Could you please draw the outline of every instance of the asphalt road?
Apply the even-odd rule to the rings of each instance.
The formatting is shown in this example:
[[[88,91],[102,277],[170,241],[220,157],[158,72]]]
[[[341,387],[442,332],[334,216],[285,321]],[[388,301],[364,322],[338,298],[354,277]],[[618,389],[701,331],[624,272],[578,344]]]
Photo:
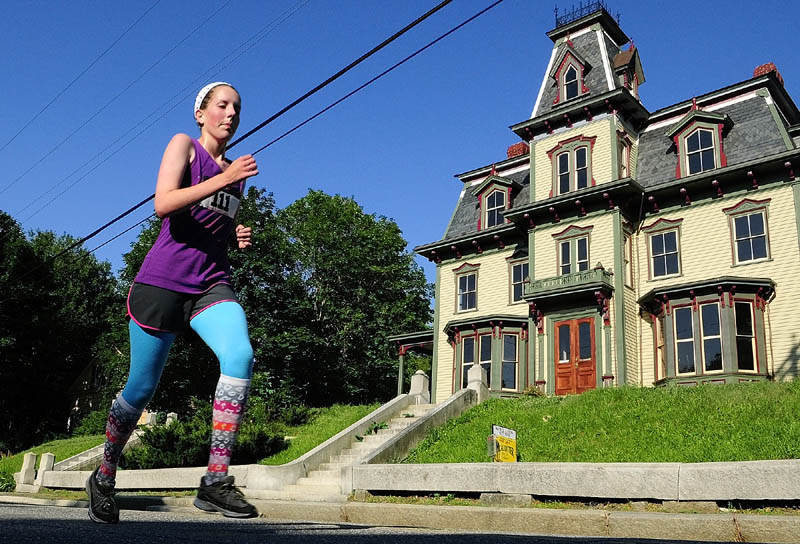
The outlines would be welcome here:
[[[86,509],[5,504],[0,504],[0,544],[51,543],[101,544],[190,543],[239,544],[277,542],[284,544],[300,543],[373,544],[484,544],[488,542],[495,544],[573,544],[585,542],[596,544],[667,544],[664,540],[638,539],[574,538],[503,534],[471,533],[410,528],[378,527],[344,524],[327,524],[307,522],[278,522],[264,519],[234,520],[190,510],[175,512],[123,511],[120,525],[100,525],[89,521]]]

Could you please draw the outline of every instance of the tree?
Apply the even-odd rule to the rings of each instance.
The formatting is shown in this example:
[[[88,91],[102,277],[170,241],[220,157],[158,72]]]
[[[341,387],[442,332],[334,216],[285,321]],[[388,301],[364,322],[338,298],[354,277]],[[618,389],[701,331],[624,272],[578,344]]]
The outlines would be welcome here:
[[[294,325],[297,336],[305,346],[302,360],[296,359],[289,371],[295,382],[308,384],[307,400],[315,405],[330,400],[364,402],[390,398],[396,387],[397,356],[386,337],[391,334],[423,329],[430,321],[431,286],[426,283],[423,271],[405,249],[406,243],[397,224],[386,217],[368,214],[352,199],[312,190],[303,198],[290,205],[279,214],[279,225],[287,234],[295,259],[294,273],[305,288],[305,296],[296,301],[304,321]]]
[[[14,220],[5,214],[0,213],[0,310],[0,411],[4,412],[3,434],[0,438],[11,449],[19,449],[44,436],[64,433],[75,399],[70,397],[69,387],[93,361],[97,353],[96,339],[108,329],[109,312],[117,303],[116,285],[108,263],[99,261],[84,249],[77,248],[59,257],[55,257],[74,242],[74,238],[45,231],[33,233],[27,238]]]

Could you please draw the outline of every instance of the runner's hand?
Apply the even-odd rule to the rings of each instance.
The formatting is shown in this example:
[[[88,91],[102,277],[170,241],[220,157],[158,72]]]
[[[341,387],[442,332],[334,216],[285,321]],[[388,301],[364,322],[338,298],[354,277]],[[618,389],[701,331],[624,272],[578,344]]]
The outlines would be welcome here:
[[[252,155],[244,155],[233,161],[228,167],[225,172],[230,180],[231,184],[259,174],[256,161]]]
[[[252,245],[251,238],[252,233],[252,229],[243,225],[239,224],[235,229],[237,242],[239,249],[246,249]]]

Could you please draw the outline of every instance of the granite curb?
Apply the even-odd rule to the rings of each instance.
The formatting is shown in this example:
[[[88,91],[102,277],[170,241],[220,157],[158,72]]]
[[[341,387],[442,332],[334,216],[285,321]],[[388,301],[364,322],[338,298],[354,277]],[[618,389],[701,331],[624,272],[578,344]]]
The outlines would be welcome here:
[[[625,512],[598,510],[558,510],[531,508],[460,506],[437,506],[358,502],[330,503],[250,499],[266,520],[284,521],[288,520],[327,523],[349,523],[357,525],[411,527],[493,533],[506,533],[595,537],[643,538],[660,539],[671,541],[684,540],[724,542],[796,543],[800,534],[800,516],[719,514],[682,514]],[[117,500],[122,510],[181,511],[192,509],[193,497],[131,496],[120,495]],[[87,500],[48,499],[15,495],[0,495],[0,503],[86,508]]]

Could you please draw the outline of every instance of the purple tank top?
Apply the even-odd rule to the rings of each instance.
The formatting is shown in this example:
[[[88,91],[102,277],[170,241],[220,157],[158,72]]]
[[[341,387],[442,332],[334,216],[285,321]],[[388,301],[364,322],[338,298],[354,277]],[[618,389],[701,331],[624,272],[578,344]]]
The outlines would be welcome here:
[[[184,293],[201,293],[218,283],[230,283],[230,267],[227,255],[227,249],[234,226],[234,218],[240,202],[244,181],[224,189],[183,211],[163,219],[157,240],[148,253],[134,281]],[[184,172],[181,187],[194,186],[222,172],[221,168],[197,140],[192,139],[196,155],[190,166]]]

